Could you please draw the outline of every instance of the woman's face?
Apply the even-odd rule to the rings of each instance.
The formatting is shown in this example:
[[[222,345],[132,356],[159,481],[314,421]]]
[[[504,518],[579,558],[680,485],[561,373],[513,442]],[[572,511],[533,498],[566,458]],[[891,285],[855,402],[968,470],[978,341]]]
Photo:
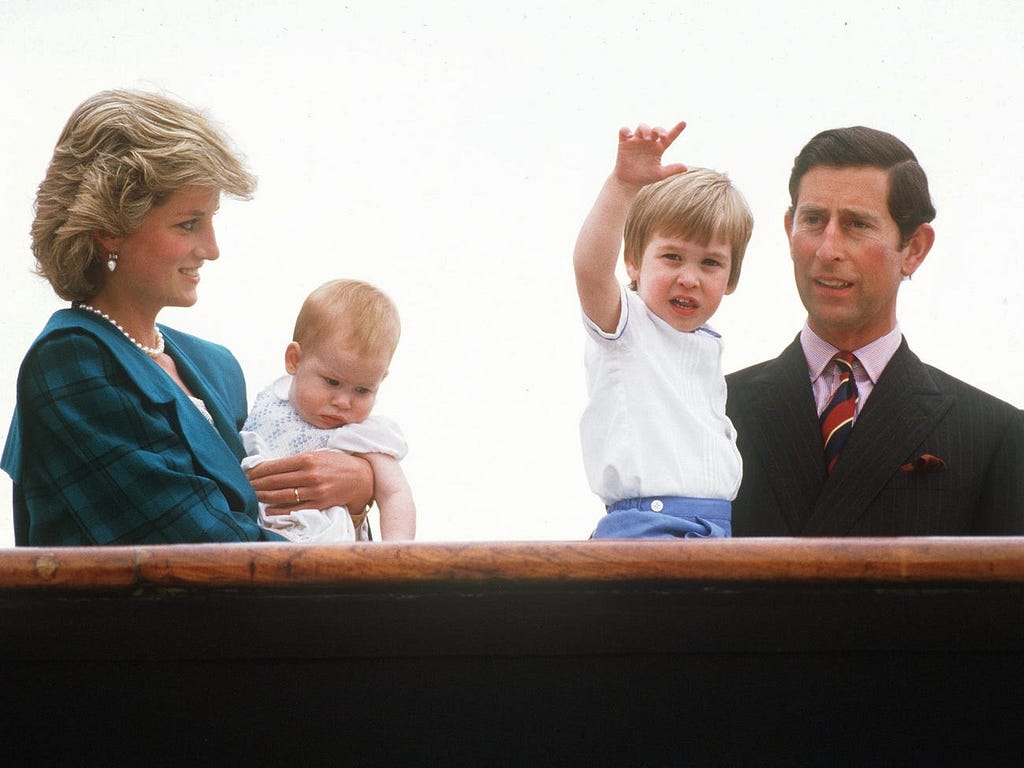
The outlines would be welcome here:
[[[119,297],[131,302],[138,310],[155,313],[167,306],[188,307],[197,301],[197,287],[200,281],[199,270],[205,261],[217,259],[219,255],[212,219],[219,206],[220,190],[199,186],[189,186],[176,191],[161,205],[153,207],[146,215],[140,228],[126,237],[113,239],[112,246],[118,255],[116,268],[109,276],[103,294],[116,293]]]

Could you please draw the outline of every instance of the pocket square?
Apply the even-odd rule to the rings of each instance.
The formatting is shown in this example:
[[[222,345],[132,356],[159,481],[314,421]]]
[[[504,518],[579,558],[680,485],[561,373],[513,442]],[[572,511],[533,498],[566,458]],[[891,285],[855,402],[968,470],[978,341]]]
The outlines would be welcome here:
[[[943,470],[947,468],[947,463],[942,459],[931,454],[923,454],[912,461],[901,466],[899,471],[908,472],[926,472]]]

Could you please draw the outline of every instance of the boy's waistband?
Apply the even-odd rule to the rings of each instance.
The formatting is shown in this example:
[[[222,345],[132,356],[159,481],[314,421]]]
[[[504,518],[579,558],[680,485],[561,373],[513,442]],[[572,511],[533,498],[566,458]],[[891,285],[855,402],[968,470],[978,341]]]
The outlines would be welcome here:
[[[627,510],[633,510],[668,514],[672,516],[684,516],[691,517],[696,516],[727,520],[731,519],[731,502],[727,500],[676,496],[655,496],[620,500],[607,508],[608,513]]]
[[[608,513],[599,521],[591,538],[684,538],[731,537],[731,502],[726,500],[668,496],[626,499],[617,502],[608,508]]]

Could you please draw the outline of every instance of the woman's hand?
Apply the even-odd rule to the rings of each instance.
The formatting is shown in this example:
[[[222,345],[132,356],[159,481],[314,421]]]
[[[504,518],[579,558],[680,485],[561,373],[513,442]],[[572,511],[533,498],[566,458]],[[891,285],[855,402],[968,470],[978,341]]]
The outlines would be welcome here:
[[[325,509],[332,506],[347,506],[351,514],[359,515],[373,496],[373,473],[369,463],[364,458],[337,451],[314,451],[280,459],[266,461],[246,472],[260,502],[268,505],[267,514],[286,514],[299,509]]]

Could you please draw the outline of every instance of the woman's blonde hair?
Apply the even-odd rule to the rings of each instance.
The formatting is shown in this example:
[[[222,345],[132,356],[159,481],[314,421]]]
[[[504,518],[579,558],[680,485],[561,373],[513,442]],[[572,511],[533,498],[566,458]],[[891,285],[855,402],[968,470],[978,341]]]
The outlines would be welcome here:
[[[338,279],[324,284],[312,292],[302,305],[294,327],[293,340],[305,347],[312,347],[330,335],[338,333],[363,356],[380,356],[390,362],[398,343],[401,329],[399,314],[393,301],[375,286],[358,280]]]
[[[94,236],[97,231],[119,238],[137,231],[147,213],[185,186],[208,186],[245,200],[253,197],[257,179],[246,169],[242,157],[233,150],[227,138],[198,110],[163,95],[131,90],[108,90],[90,97],[73,111],[59,138],[46,174],[37,192],[32,233],[32,250],[37,261],[36,272],[48,280],[60,298],[73,301],[89,300],[104,286],[106,255]]]

